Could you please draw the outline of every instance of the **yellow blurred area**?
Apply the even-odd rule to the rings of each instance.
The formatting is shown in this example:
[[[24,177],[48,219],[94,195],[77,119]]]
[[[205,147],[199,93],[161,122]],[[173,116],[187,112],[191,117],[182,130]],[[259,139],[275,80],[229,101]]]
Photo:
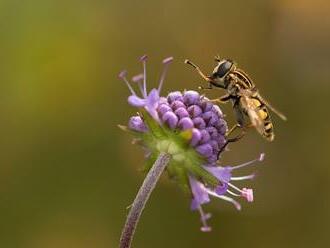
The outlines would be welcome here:
[[[266,142],[252,129],[241,142],[233,144],[223,158],[225,164],[237,164],[257,157],[260,152],[266,152],[266,159],[258,169],[258,177],[251,184],[255,190],[255,203],[249,204],[243,203],[243,210],[238,212],[224,202],[216,200],[206,207],[214,214],[210,222],[214,232],[206,234],[199,231],[199,216],[189,210],[189,198],[174,184],[166,179],[161,181],[151,198],[139,224],[133,247],[149,248],[154,247],[232,247],[274,248],[281,247],[326,247],[330,246],[329,229],[330,213],[329,209],[330,163],[328,152],[330,144],[329,117],[330,79],[330,2],[320,0],[308,1],[289,0],[271,1],[258,0],[154,1],[84,0],[80,1],[46,0],[1,0],[0,5],[0,150],[0,248],[28,248],[117,247],[120,234],[129,207],[144,177],[139,171],[143,164],[143,150],[131,144],[131,137],[117,128],[117,124],[124,124],[136,110],[127,104],[128,89],[116,76],[121,69],[128,69],[130,77],[142,71],[137,58],[145,53],[149,54],[148,75],[150,87],[156,85],[161,71],[161,60],[171,54],[175,58],[164,86],[164,94],[172,90],[197,89],[201,82],[197,74],[183,63],[186,57],[197,63],[208,73],[214,68],[213,55],[232,58],[251,76],[265,98],[289,117],[287,123],[273,116],[276,137],[273,143]],[[228,117],[229,126],[235,123],[230,105],[221,107]],[[207,93],[210,98],[218,96],[224,92],[215,90]]]

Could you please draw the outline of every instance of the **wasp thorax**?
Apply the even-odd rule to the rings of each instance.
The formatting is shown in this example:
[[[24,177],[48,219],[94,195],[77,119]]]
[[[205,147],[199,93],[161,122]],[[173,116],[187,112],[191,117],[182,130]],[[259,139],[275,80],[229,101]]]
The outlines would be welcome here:
[[[222,60],[222,62],[221,60],[217,66],[216,66],[214,70],[213,75],[216,77],[222,78],[223,77],[229,72],[231,68],[233,63],[230,61],[226,60]]]

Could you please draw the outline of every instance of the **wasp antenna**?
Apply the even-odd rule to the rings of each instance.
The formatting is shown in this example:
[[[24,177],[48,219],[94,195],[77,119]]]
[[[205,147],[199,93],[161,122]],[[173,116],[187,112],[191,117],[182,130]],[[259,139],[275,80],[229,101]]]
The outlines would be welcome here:
[[[194,63],[187,59],[185,59],[184,63],[188,64],[195,68],[198,68],[198,66],[194,64]]]
[[[187,59],[183,62],[190,65],[192,66],[192,67],[196,69],[196,70],[203,79],[209,82],[210,80],[210,78],[205,75],[200,69],[197,65],[190,61],[190,60]]]

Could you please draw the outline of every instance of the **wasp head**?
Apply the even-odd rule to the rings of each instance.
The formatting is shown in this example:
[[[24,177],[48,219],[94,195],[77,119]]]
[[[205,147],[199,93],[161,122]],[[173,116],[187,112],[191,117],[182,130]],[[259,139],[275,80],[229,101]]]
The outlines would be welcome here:
[[[210,78],[215,86],[223,88],[226,88],[228,83],[227,82],[225,79],[229,72],[233,69],[234,65],[234,62],[228,59],[226,59],[220,60],[219,56],[214,59],[216,60],[218,64],[217,65],[214,69],[212,74]]]

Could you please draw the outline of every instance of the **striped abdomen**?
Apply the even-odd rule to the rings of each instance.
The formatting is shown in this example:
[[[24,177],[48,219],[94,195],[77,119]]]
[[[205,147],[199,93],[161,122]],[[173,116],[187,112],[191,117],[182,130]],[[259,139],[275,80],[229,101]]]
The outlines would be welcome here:
[[[254,111],[256,112],[257,116],[259,116],[260,120],[260,126],[256,128],[260,134],[266,138],[267,140],[271,141],[274,139],[274,135],[273,126],[269,112],[269,111],[266,106],[258,96],[259,95],[255,95],[257,96],[251,97],[251,99],[254,103],[255,109]]]

